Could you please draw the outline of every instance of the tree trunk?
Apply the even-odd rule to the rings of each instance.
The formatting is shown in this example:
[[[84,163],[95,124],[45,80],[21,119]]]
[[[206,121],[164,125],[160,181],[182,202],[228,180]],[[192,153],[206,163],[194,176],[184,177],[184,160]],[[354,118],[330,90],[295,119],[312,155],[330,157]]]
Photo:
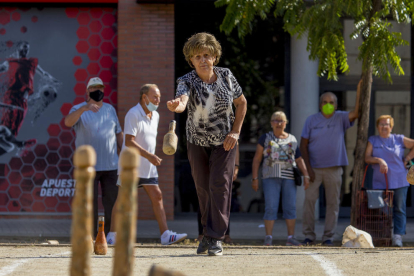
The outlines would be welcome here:
[[[362,79],[360,99],[359,112],[356,148],[356,152],[354,160],[353,174],[352,187],[352,198],[351,219],[351,223],[354,227],[358,226],[356,224],[357,215],[359,211],[357,208],[357,192],[361,190],[361,185],[363,180],[364,172],[364,165],[365,163],[364,158],[368,137],[369,118],[370,108],[370,103],[372,80],[372,73],[373,69],[370,65],[367,70],[362,74]]]
[[[357,226],[357,216],[359,211],[357,207],[357,194],[361,189],[364,173],[365,158],[364,158],[368,137],[369,118],[370,108],[370,103],[372,80],[372,75],[373,69],[371,57],[365,57],[363,60],[363,68],[361,90],[359,110],[356,151],[353,170],[352,191],[351,225],[355,227]],[[368,28],[370,29],[372,23],[371,20],[376,12],[380,11],[382,3],[382,0],[372,0],[372,9],[369,13],[368,20]]]

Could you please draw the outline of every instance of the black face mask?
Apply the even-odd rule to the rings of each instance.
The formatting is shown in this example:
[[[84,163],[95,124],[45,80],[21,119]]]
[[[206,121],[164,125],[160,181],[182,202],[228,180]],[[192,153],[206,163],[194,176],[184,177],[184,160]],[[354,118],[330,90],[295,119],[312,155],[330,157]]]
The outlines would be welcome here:
[[[90,98],[96,102],[99,102],[103,100],[104,96],[104,92],[101,91],[101,90],[97,90],[89,93]]]

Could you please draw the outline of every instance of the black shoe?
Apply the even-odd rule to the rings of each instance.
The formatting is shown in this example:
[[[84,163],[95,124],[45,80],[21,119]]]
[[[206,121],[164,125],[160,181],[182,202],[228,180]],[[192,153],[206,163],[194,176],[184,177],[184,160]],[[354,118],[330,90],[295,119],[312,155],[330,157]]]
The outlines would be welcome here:
[[[307,238],[302,242],[302,245],[306,246],[313,245],[314,245],[314,241],[311,240]]]
[[[209,256],[221,256],[223,254],[222,241],[217,239],[211,238],[210,247],[209,245],[208,252]]]
[[[334,246],[333,242],[331,240],[327,240],[323,242],[322,245],[325,246]]]
[[[197,249],[197,254],[207,254],[207,250],[209,249],[210,242],[210,238],[204,236],[202,240],[201,240]]]

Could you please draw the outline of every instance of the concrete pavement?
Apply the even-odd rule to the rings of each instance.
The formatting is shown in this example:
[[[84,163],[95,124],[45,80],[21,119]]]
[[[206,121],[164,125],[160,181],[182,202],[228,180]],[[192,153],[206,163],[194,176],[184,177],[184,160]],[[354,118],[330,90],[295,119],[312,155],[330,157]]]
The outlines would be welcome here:
[[[0,237],[4,240],[8,238],[59,238],[70,239],[71,219],[14,219],[1,218],[0,221]],[[231,216],[230,236],[236,242],[262,242],[265,236],[265,232],[262,218],[262,214],[246,214],[236,213]],[[198,235],[197,217],[197,213],[182,213],[176,215],[174,221],[168,221],[168,225],[171,230],[180,233],[187,233],[189,239],[196,239]],[[159,240],[158,222],[149,220],[139,220],[137,224],[137,240]],[[283,219],[280,219],[275,222],[273,233],[273,239],[280,241],[286,240],[287,234],[286,226]],[[335,241],[340,242],[345,229],[349,224],[349,218],[345,219],[339,219],[336,233],[334,237]],[[414,219],[408,219],[407,224],[407,235],[403,237],[405,242],[414,242]],[[324,220],[318,220],[315,227],[317,235],[317,240],[321,241],[324,225]],[[295,237],[299,240],[303,240],[302,227],[301,221],[298,221],[296,225]]]

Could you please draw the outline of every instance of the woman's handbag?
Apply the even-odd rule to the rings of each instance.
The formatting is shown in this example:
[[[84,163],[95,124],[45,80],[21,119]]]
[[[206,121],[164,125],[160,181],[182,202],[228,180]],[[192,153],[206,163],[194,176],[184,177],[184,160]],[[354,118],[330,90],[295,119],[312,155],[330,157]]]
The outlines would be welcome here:
[[[292,166],[293,168],[294,178],[296,187],[297,186],[301,186],[302,184],[302,176],[300,170],[299,171],[298,167]]]
[[[406,177],[408,182],[410,183],[408,184],[414,185],[414,166],[410,160],[410,163],[411,165],[409,169]]]
[[[356,219],[357,223],[356,228],[369,233],[372,237],[375,246],[390,246],[392,239],[392,232],[393,212],[392,208],[394,192],[389,190],[388,179],[385,173],[386,189],[384,190],[365,190],[364,185],[365,179],[368,166],[366,166],[362,184],[361,186],[361,190],[357,192],[357,197],[356,204],[357,214]]]

